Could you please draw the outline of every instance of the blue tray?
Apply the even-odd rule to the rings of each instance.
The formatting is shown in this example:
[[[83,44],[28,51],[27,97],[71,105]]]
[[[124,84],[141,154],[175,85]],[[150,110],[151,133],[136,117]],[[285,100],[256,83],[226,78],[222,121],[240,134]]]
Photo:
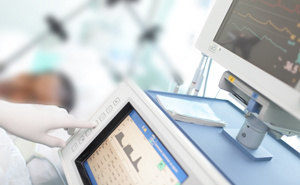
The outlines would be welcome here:
[[[177,121],[171,118],[162,108],[158,103],[156,99],[156,95],[161,95],[198,102],[208,103],[217,116],[226,121],[228,125],[226,128],[239,129],[242,125],[245,119],[242,111],[229,101],[216,99],[197,97],[193,96],[151,91],[144,91],[150,98],[169,118],[186,136],[219,170],[222,174],[235,184],[247,185],[260,184],[266,185],[267,184],[280,184],[300,184],[300,154],[294,151],[282,141],[277,141],[269,135],[267,135],[261,145],[273,155],[272,161],[265,161],[255,162],[251,160],[240,150],[222,134],[222,128],[209,127]]]

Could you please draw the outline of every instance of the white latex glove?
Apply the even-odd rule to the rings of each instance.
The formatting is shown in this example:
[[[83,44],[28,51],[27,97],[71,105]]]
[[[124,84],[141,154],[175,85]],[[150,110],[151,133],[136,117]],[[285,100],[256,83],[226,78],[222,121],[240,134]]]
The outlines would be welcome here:
[[[93,123],[85,121],[77,120],[64,109],[59,108],[55,106],[34,105],[28,104],[19,104],[9,103],[4,101],[0,101],[0,127],[13,134],[22,138],[33,142],[40,143],[46,145],[50,147],[65,147],[65,141],[47,134],[51,130],[62,128],[92,128],[96,126],[96,123]]]

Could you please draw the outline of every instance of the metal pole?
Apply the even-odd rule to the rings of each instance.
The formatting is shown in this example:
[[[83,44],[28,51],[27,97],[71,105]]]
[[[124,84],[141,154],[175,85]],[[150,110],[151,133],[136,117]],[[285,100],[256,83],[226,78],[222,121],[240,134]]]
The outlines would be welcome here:
[[[207,84],[208,79],[211,67],[212,61],[211,57],[209,63],[209,64],[206,77],[205,82],[204,90],[203,93],[203,97],[205,97]]]

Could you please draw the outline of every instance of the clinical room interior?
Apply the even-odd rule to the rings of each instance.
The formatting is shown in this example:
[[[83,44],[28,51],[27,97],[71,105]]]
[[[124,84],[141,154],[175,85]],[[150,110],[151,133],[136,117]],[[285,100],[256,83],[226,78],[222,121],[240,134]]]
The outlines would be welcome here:
[[[96,124],[94,128],[67,128],[51,129],[47,134],[66,142],[59,147],[40,143],[27,138],[19,132],[10,133],[9,126],[0,126],[0,184],[7,185],[25,184],[42,185],[95,184],[174,184],[300,184],[300,112],[300,73],[300,0],[294,0],[104,0],[0,0],[0,102],[7,102],[11,105],[32,105],[37,109],[42,105],[64,114],[68,118]],[[130,123],[135,123],[145,140],[159,153],[155,146],[160,146],[176,167],[182,172],[181,176],[172,171],[172,164],[163,159],[161,163],[155,165],[155,169],[162,173],[167,169],[173,172],[171,179],[149,181],[144,175],[137,177],[133,173],[143,173],[144,155],[139,159],[134,153],[128,158],[134,166],[126,169],[133,183],[122,180],[117,181],[96,177],[91,157],[107,142],[120,143],[121,151],[127,154],[128,150],[120,141],[119,137],[127,142],[126,132],[117,132]],[[165,135],[159,131],[160,126],[146,116],[150,110],[169,133]],[[276,55],[276,63],[267,69],[269,58],[264,56],[267,52]],[[14,117],[14,108],[7,110],[0,106],[7,121]],[[72,155],[78,152],[72,162],[74,169],[67,165],[68,157],[66,151],[69,147]],[[255,141],[248,146],[248,141],[243,141],[252,133]],[[189,164],[184,158],[188,155],[197,163]],[[283,64],[290,53],[296,54],[291,60]],[[252,126],[253,123],[255,132],[241,132]],[[276,114],[283,119],[279,124],[275,121]],[[127,102],[123,102],[121,95],[127,96],[127,92],[129,97]],[[158,140],[148,140],[147,132]],[[182,153],[175,149],[179,145],[184,148]],[[272,89],[264,89],[263,83],[268,84]],[[210,41],[209,31],[216,34]],[[225,11],[219,11],[223,2]],[[299,96],[299,100],[289,101],[293,98]],[[86,162],[90,163],[91,169],[87,168]],[[292,21],[298,24],[289,27]],[[257,15],[252,15],[251,11],[257,11]],[[284,72],[273,72],[279,68]],[[133,151],[138,144],[132,144]],[[236,29],[228,34],[228,29]],[[96,138],[102,141],[97,145]],[[278,52],[284,54],[277,57]],[[281,43],[277,40],[286,39]],[[118,98],[112,97],[119,93]],[[201,172],[194,170],[202,168]],[[131,136],[137,140],[138,136]],[[236,67],[233,62],[239,63]],[[258,47],[264,48],[258,51]]]

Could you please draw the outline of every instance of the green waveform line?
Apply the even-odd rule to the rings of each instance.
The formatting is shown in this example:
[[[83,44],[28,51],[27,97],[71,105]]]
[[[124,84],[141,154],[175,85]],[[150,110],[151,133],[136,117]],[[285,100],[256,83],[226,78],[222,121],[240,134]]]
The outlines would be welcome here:
[[[299,49],[298,57],[296,61],[295,62],[295,63],[300,65],[300,51]]]
[[[273,41],[273,40],[269,38],[265,35],[263,37],[259,37],[256,33],[249,28],[248,29],[245,25],[243,28],[239,28],[236,24],[237,23],[231,23],[240,31],[244,31],[242,30],[246,29],[248,30],[258,38],[261,40],[265,39],[269,41],[276,47],[280,49],[284,52],[286,53],[288,51],[282,47],[278,45],[274,42]]]

